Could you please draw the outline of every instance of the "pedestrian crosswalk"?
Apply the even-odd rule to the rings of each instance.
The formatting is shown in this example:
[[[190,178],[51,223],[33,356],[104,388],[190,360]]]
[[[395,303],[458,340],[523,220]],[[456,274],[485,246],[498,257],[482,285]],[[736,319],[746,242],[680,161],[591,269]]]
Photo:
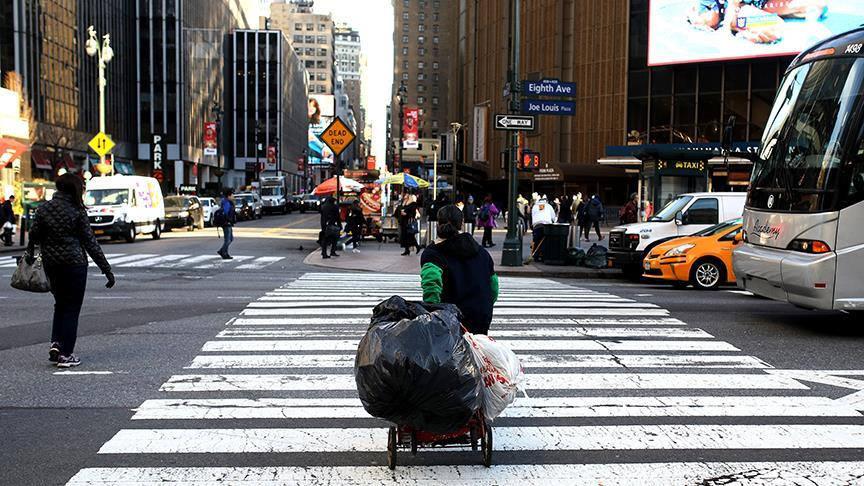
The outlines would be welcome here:
[[[232,260],[224,260],[218,255],[214,254],[202,255],[180,254],[163,254],[163,255],[144,253],[139,254],[107,253],[106,257],[113,268],[148,269],[173,269],[206,270],[210,269],[259,270],[270,267],[284,260],[286,257],[277,257],[267,256],[259,257],[243,255],[234,256]],[[13,268],[18,265],[15,260],[11,258],[7,261],[0,261],[0,268]],[[91,263],[90,267],[95,267],[95,263]]]
[[[479,467],[472,451],[422,451],[417,458],[405,457],[395,472],[386,469],[387,424],[367,415],[358,400],[353,374],[354,353],[375,304],[394,294],[420,300],[419,281],[414,275],[308,274],[253,301],[203,348],[185,368],[166,380],[155,397],[137,406],[129,424],[100,447],[94,467],[81,469],[68,484],[257,484],[555,484],[860,484],[864,475],[864,419],[859,401],[829,396],[800,378],[801,372],[786,372],[670,315],[667,310],[652,304],[541,279],[503,278],[491,335],[514,350],[525,366],[527,396],[521,396],[494,423],[494,467]]]

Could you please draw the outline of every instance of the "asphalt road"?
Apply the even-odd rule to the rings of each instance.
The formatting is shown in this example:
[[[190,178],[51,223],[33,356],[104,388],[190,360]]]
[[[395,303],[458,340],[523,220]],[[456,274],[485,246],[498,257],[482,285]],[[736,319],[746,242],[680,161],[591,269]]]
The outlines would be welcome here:
[[[94,268],[82,317],[78,349],[84,364],[72,373],[58,373],[47,361],[51,297],[27,295],[0,287],[0,435],[0,484],[64,484],[74,476],[77,484],[118,481],[121,466],[130,483],[191,478],[237,484],[245,480],[314,484],[406,480],[511,484],[516,480],[572,482],[577,476],[587,483],[645,477],[649,472],[674,484],[756,480],[823,484],[854,483],[864,477],[864,454],[864,401],[848,397],[864,388],[864,370],[864,365],[864,326],[844,315],[802,310],[726,289],[711,293],[605,280],[543,282],[508,279],[499,311],[501,339],[509,339],[523,358],[529,378],[536,373],[568,383],[529,387],[531,398],[495,423],[500,438],[492,471],[475,468],[477,452],[403,454],[396,476],[386,473],[380,422],[362,415],[356,404],[338,405],[356,395],[341,384],[350,372],[351,341],[362,333],[366,310],[350,313],[391,293],[410,292],[399,277],[326,275],[301,263],[314,244],[318,216],[294,214],[241,224],[231,253],[239,260],[225,264],[210,257],[220,245],[214,230],[170,233],[161,242],[105,243],[118,275],[118,286],[108,291]],[[689,396],[696,404],[645,408],[633,401]],[[582,410],[547,408],[545,400],[600,400]],[[701,413],[703,395],[723,403]],[[551,339],[564,348],[583,351],[548,351]],[[594,366],[575,358],[609,362]],[[839,466],[824,466],[826,461],[847,461]],[[654,443],[678,433],[667,445]],[[12,272],[0,264],[3,279]]]

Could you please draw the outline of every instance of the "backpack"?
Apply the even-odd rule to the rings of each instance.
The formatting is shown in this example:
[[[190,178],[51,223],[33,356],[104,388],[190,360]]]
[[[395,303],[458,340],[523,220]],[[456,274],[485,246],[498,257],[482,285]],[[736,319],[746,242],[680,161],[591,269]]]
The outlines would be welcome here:
[[[214,212],[212,222],[213,226],[218,227],[224,227],[227,223],[227,219],[225,214],[221,206]]]
[[[489,207],[488,205],[484,205],[481,209],[478,216],[479,221],[483,222],[487,222],[490,218],[490,212]]]

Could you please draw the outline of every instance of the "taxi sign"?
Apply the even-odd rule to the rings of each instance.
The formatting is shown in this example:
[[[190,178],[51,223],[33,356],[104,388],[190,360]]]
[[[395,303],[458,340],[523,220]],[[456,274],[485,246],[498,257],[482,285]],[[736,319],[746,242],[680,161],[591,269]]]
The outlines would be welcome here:
[[[101,157],[103,157],[111,151],[115,146],[115,144],[108,135],[103,132],[100,132],[89,141],[88,145]]]
[[[332,150],[335,156],[338,156],[355,140],[356,136],[346,124],[338,117],[317,137]]]

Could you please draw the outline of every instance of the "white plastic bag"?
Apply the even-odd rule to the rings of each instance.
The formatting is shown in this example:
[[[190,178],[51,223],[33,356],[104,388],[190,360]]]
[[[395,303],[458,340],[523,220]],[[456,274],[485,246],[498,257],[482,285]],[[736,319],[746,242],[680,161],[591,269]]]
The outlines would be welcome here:
[[[483,410],[485,418],[490,421],[500,415],[506,407],[514,401],[523,378],[523,371],[521,363],[514,352],[486,335],[466,333],[463,336],[469,344],[482,376],[484,382],[483,395]]]

